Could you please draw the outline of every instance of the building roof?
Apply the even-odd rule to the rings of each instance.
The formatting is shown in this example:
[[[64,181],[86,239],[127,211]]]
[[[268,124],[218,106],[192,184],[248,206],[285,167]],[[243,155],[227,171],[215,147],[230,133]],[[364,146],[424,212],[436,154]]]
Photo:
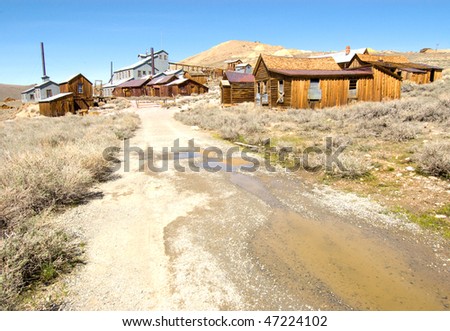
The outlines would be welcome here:
[[[180,85],[186,82],[192,82],[192,83],[206,87],[206,86],[202,84],[188,78],[179,78],[173,81],[165,85],[168,86]]]
[[[253,75],[252,74],[236,72],[234,71],[229,71],[225,72],[226,79],[231,83],[254,83],[255,81],[255,79]]]
[[[137,68],[145,64],[149,64],[150,65],[152,58],[151,59],[151,54],[145,54],[147,55],[141,54],[137,55],[142,59],[128,66],[123,67],[115,71],[116,72],[133,69]],[[157,52],[154,52],[154,56],[161,53],[164,53],[169,54],[166,52],[167,51],[161,50]],[[155,71],[160,71],[156,68],[155,66]]]
[[[193,77],[196,76],[206,76],[206,74],[202,71],[188,71],[189,75]]]
[[[357,56],[361,62],[367,63],[369,64],[382,66],[388,68],[392,68],[404,70],[406,71],[415,69],[424,70],[428,70],[433,69],[442,70],[442,68],[419,63],[412,63],[404,56],[399,55],[393,56],[375,55],[359,54],[355,56]]]
[[[79,76],[83,76],[91,85],[93,83],[89,81],[85,76],[80,73],[79,73],[77,74],[76,74],[72,76],[66,80],[60,83],[61,84],[59,85],[68,83],[70,82]]]
[[[34,89],[38,88],[42,88],[48,85],[55,84],[53,85],[58,85],[58,84],[52,81],[48,80],[49,81],[45,81],[34,86]]]
[[[31,92],[35,90],[36,85],[28,89],[21,92],[21,94],[25,94]]]
[[[115,87],[125,82],[129,81],[133,79],[133,77],[130,77],[120,80],[113,82],[115,83],[109,82],[107,84],[103,85],[103,88],[108,88]]]
[[[48,102],[60,99],[68,96],[73,94],[72,92],[68,92],[66,93],[60,93],[48,98],[40,100],[39,103],[44,102]]]
[[[150,77],[146,77],[148,78],[130,80],[123,83],[119,85],[116,86],[120,88],[125,87],[141,87],[145,85],[150,79]]]
[[[175,75],[170,75],[166,76],[162,75],[162,76],[157,77],[148,82],[147,85],[162,85],[168,83],[173,80],[179,78]]]
[[[373,73],[370,67],[365,68],[360,68],[357,70],[286,70],[280,69],[272,70],[272,72],[282,74],[287,76],[304,77],[348,77],[365,76],[369,76],[373,74]]]
[[[243,67],[252,66],[248,63],[243,63],[236,65],[236,67]]]
[[[243,62],[239,59],[229,59],[231,60],[226,60],[223,62],[228,63],[232,63],[241,62],[241,63]]]
[[[346,55],[346,51],[332,53],[320,55],[312,56],[309,57],[311,58],[326,58],[330,57],[334,59],[336,63],[346,63],[351,61],[355,54],[363,54],[367,52],[367,48],[360,48],[358,49],[351,49],[349,53],[347,54]]]
[[[405,56],[399,55],[391,56],[393,55],[385,55],[375,54],[371,55],[367,54],[358,54],[358,57],[361,61],[366,62],[380,62],[401,63],[409,63],[410,61]]]
[[[220,84],[222,85],[220,86],[231,86],[230,82],[227,80],[221,80]]]
[[[333,58],[303,58],[281,57],[269,55],[260,55],[260,59],[262,59],[265,65],[269,71],[278,70],[342,70],[339,66],[334,60]],[[259,59],[257,64],[258,66]]]

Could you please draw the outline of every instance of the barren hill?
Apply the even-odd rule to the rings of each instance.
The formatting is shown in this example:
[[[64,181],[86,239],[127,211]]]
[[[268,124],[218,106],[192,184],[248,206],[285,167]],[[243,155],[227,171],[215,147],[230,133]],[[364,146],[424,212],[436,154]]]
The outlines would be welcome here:
[[[32,85],[16,85],[4,84],[0,84],[0,101],[2,101],[6,98],[20,99],[21,95],[21,92],[27,89],[32,87]]]
[[[251,64],[255,64],[259,54],[263,54],[283,56],[300,56],[303,54],[309,54],[312,52],[293,49],[287,49],[282,46],[276,46],[265,44],[258,42],[254,42],[234,40],[230,40],[217,45],[207,50],[183,60],[181,62],[188,64],[195,64],[207,66],[223,67],[225,66],[224,61],[232,59],[240,59],[244,62],[247,62]]]

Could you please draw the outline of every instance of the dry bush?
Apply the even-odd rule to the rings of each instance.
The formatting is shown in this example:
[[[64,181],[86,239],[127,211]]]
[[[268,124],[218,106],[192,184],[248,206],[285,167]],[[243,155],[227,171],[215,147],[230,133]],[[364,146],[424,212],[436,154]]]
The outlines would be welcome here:
[[[357,179],[371,175],[370,174],[370,165],[362,155],[355,155],[343,153],[338,157],[343,167],[339,167],[335,164],[332,169],[328,169],[327,174],[332,177],[338,178]]]
[[[0,255],[0,259],[2,266],[2,272],[0,278],[0,310],[9,310],[20,309],[20,294],[31,288],[38,283],[49,284],[60,274],[71,270],[74,265],[79,262],[83,252],[81,243],[79,239],[75,234],[69,233],[65,230],[45,221],[45,217],[35,217],[35,218],[24,220],[16,227],[14,232],[5,240]]]
[[[417,163],[419,171],[429,175],[437,176],[445,178],[450,179],[450,142],[436,142],[425,145],[415,156],[415,160]]]
[[[111,114],[107,116],[89,117],[70,116],[58,118],[17,119],[0,125],[0,228],[3,232],[1,258],[1,275],[0,280],[2,309],[13,309],[21,303],[19,299],[23,291],[36,283],[50,280],[71,265],[79,255],[78,245],[72,236],[48,221],[45,225],[39,215],[56,208],[81,202],[91,197],[94,193],[91,188],[97,182],[106,180],[111,176],[112,161],[103,159],[103,150],[108,147],[119,147],[120,138],[128,138],[136,128],[140,119],[132,114]]]

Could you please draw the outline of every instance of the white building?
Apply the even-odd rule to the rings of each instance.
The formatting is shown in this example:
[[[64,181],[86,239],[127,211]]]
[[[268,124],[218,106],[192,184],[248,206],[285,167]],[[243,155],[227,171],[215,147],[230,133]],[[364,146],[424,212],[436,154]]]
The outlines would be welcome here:
[[[112,93],[115,87],[128,81],[134,79],[141,79],[147,76],[152,75],[152,58],[151,54],[139,54],[138,57],[139,61],[133,64],[119,69],[114,71],[113,75],[111,79],[108,83],[103,86],[103,96],[108,97],[113,95]],[[169,69],[168,52],[161,50],[153,54],[154,60],[154,69],[155,75],[164,72]]]
[[[49,98],[60,93],[60,89],[58,84],[50,80],[45,76],[42,83],[38,84],[31,88],[22,92],[21,95],[21,99],[23,103],[30,102],[38,102],[43,99]]]

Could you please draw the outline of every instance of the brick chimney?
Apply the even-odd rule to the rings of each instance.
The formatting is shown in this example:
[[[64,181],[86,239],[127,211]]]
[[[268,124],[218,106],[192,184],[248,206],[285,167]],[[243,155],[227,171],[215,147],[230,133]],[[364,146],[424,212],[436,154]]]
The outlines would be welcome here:
[[[345,55],[349,55],[350,54],[350,50],[351,50],[350,46],[346,46]]]

